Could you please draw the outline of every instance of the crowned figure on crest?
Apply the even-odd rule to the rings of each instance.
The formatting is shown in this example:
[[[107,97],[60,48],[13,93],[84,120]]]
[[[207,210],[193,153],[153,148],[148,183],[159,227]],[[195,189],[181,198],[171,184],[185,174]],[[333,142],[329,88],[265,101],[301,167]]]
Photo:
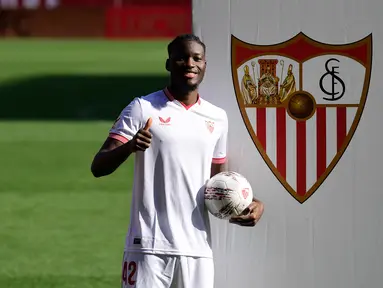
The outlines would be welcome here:
[[[278,105],[287,99],[289,95],[296,91],[296,83],[293,71],[293,66],[291,63],[288,68],[287,75],[282,84],[279,85],[280,79],[277,75],[277,66],[278,62],[282,67],[281,80],[283,76],[284,60],[272,59],[258,59],[259,67],[259,75],[256,66],[256,62],[252,61],[251,63],[253,75],[250,75],[250,69],[248,64],[244,65],[244,74],[241,83],[241,92],[245,106],[250,105],[264,106],[273,105]]]

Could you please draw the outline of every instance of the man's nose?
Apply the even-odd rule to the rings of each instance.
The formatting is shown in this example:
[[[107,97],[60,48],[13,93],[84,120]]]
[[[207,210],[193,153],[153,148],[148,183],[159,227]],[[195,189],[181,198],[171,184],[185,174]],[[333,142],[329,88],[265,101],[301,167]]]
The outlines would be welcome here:
[[[193,67],[195,66],[195,62],[193,58],[192,57],[188,57],[185,61],[185,65],[188,67]]]

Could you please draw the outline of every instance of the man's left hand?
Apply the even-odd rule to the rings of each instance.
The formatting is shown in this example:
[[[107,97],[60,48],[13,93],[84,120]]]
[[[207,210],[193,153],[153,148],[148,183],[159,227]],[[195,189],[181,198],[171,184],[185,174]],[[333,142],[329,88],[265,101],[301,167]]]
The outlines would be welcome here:
[[[264,207],[263,203],[257,199],[253,199],[253,201],[241,214],[237,216],[233,216],[229,221],[231,223],[236,224],[242,226],[255,226],[262,216],[263,215]]]

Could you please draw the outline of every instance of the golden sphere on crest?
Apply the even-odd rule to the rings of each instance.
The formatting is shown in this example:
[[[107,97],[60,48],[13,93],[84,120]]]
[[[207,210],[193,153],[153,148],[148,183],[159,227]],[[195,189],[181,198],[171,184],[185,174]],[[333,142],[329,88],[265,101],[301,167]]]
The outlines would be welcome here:
[[[316,104],[314,98],[310,95],[304,91],[300,91],[295,93],[289,98],[288,103],[288,111],[290,115],[294,118],[298,120],[306,120],[311,117],[314,113]]]

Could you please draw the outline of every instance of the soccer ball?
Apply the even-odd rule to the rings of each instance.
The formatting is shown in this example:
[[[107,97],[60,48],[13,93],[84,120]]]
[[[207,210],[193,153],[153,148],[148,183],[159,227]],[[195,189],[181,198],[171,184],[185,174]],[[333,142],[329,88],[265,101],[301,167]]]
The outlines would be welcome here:
[[[217,218],[227,220],[234,216],[241,214],[251,203],[253,198],[253,194],[251,186],[245,177],[235,172],[229,171],[231,172],[222,172],[209,179],[205,186],[204,195],[205,207],[206,205],[208,211]]]

